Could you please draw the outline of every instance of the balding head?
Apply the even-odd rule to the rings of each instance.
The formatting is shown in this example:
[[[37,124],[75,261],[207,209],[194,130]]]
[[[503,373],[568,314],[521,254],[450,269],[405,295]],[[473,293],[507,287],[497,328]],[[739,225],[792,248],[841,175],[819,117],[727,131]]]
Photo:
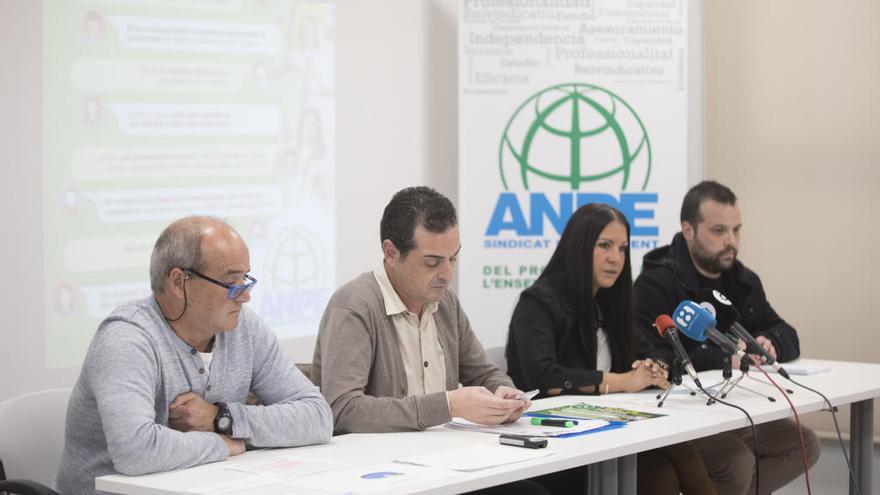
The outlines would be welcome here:
[[[236,240],[241,241],[239,234],[226,222],[218,218],[207,216],[190,216],[178,220],[169,225],[160,235],[156,242],[151,256],[150,271],[151,288],[154,294],[163,294],[165,279],[173,268],[192,269],[201,270],[204,266],[204,241],[207,236],[212,244],[221,243],[218,247],[222,248],[223,244]]]

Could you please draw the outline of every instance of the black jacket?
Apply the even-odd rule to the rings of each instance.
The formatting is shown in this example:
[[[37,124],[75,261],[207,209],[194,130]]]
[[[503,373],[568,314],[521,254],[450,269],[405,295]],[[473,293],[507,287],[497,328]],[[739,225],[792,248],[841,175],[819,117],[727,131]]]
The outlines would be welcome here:
[[[540,389],[542,394],[537,397],[544,397],[549,388],[562,388],[562,394],[585,394],[577,388],[600,384],[604,374],[596,369],[597,338],[595,329],[582,334],[575,309],[562,290],[553,286],[544,278],[522,292],[511,319],[505,355],[507,360],[508,372],[516,386],[522,390]],[[612,356],[612,371],[622,373],[630,370],[631,361],[626,349],[627,345],[620,332],[605,328]]]
[[[633,293],[636,332],[642,337],[640,355],[672,361],[673,352],[652,325],[656,317],[662,314],[671,315],[680,302],[686,299],[695,300],[701,288],[682,233],[677,233],[670,245],[658,248],[645,255],[642,272],[635,282]],[[776,313],[768,302],[759,277],[737,260],[731,269],[735,286],[732,294],[725,294],[733,303],[740,315],[740,323],[754,336],[762,335],[771,340],[777,352],[779,362],[785,362],[797,359],[800,353],[797,332]],[[681,340],[697,370],[722,368],[725,355],[714,345],[695,342],[683,336]]]

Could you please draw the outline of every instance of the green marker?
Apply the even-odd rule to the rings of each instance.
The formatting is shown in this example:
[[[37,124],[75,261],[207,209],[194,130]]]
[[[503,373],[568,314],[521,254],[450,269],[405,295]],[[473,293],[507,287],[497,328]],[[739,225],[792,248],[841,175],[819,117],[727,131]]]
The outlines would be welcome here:
[[[578,424],[577,421],[560,419],[533,417],[535,418],[531,418],[531,424],[537,426],[549,426],[556,427],[569,428],[573,427]]]

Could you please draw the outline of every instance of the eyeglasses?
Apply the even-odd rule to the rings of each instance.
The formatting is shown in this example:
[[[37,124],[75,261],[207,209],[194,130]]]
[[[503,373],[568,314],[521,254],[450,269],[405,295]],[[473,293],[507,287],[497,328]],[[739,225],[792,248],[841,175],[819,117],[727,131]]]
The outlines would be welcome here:
[[[183,269],[188,274],[197,276],[205,280],[227,289],[227,299],[232,300],[236,299],[241,296],[244,292],[249,292],[257,282],[257,280],[247,273],[244,277],[245,284],[229,284],[216,280],[201,273],[194,269]]]

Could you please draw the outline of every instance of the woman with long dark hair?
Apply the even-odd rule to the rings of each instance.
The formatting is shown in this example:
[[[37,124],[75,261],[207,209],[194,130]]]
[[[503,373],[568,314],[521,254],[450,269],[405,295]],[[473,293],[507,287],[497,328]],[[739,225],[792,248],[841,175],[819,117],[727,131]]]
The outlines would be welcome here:
[[[629,244],[630,227],[624,215],[613,207],[602,204],[587,204],[573,213],[548,264],[533,286],[523,291],[511,319],[506,353],[508,372],[517,386],[522,390],[539,389],[543,397],[564,394],[606,394],[618,392],[636,392],[651,386],[667,386],[665,364],[646,359],[635,359],[638,347],[634,334],[632,303],[632,279]],[[683,443],[638,454],[638,494],[716,494],[700,456],[689,444]],[[538,479],[555,493],[575,493],[585,486],[586,468],[579,468]]]

